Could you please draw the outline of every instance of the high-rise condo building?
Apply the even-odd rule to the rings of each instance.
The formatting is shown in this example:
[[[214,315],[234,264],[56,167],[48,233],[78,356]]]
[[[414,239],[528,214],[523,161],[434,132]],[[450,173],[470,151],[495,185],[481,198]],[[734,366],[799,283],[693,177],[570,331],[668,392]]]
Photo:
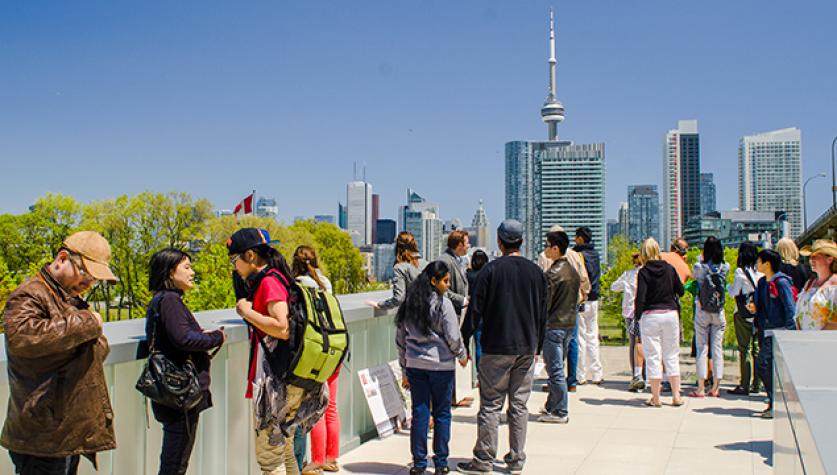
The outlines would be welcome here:
[[[549,93],[540,115],[548,127],[548,141],[513,141],[505,144],[505,193],[506,217],[520,220],[524,226],[524,242],[522,254],[529,259],[536,259],[543,248],[543,237],[552,225],[560,224],[572,238],[577,227],[586,226],[592,228],[595,247],[603,257],[607,239],[605,223],[605,185],[604,144],[576,144],[558,139],[557,125],[564,120],[565,112],[563,106],[556,96],[556,70],[554,20],[550,11],[549,72]]]
[[[407,205],[400,206],[399,219],[401,230],[412,233],[416,241],[421,256],[429,262],[436,259],[442,253],[442,233],[443,223],[439,216],[439,207],[437,203],[430,203],[408,188],[407,193]]]
[[[677,129],[669,130],[665,135],[663,147],[663,204],[662,237],[664,241],[661,246],[665,248],[671,240],[682,235],[687,221],[690,217],[701,215],[700,186],[700,152],[698,126],[697,120],[679,120]]]
[[[651,237],[658,241],[660,240],[660,229],[659,196],[656,185],[630,185],[628,189],[628,239],[633,245],[638,245],[645,239]]]
[[[801,131],[797,128],[788,128],[754,135],[741,137],[739,144],[739,209],[749,211],[784,211],[787,215],[787,220],[790,226],[790,237],[794,238],[802,234]]]
[[[372,217],[372,185],[364,181],[352,181],[347,186],[347,229],[349,232],[353,243],[356,247],[369,246],[372,242],[372,230],[373,226]]]

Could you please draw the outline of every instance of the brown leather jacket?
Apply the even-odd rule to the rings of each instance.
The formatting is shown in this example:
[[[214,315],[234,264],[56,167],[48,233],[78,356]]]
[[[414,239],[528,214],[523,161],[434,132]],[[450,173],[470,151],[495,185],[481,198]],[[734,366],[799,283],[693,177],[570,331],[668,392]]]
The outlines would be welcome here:
[[[554,262],[546,273],[549,288],[546,329],[571,328],[576,327],[577,299],[580,283],[580,277],[565,256]]]
[[[103,363],[110,349],[98,320],[87,308],[83,300],[70,297],[44,266],[39,274],[23,283],[9,296],[4,313],[10,394],[7,417],[0,438],[0,445],[13,452],[44,457],[62,457],[72,455],[85,455],[95,464],[95,452],[114,449],[116,445],[113,424],[113,414],[104,377]]]

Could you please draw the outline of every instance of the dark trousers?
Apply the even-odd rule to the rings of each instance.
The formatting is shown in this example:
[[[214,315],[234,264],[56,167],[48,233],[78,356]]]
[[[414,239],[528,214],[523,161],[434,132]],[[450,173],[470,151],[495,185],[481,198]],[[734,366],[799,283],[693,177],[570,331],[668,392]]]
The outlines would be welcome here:
[[[434,420],[433,455],[434,466],[437,470],[448,466],[449,445],[451,428],[451,399],[454,386],[455,374],[454,370],[446,371],[434,371],[411,368],[407,368],[406,373],[410,386],[412,405],[412,421],[410,433],[411,449],[414,467],[421,469],[427,468],[427,437],[431,412]]]
[[[572,331],[569,341],[566,354],[567,364],[566,372],[567,376],[567,384],[571,387],[577,386],[578,347],[577,339],[578,335],[578,327],[576,326]]]
[[[195,441],[200,410],[196,408],[185,413],[180,412],[152,403],[155,419],[163,424],[163,437],[160,461],[159,475],[184,475],[188,468],[188,463]],[[200,404],[197,408],[202,408]]]
[[[768,395],[771,407],[773,403],[773,353],[772,348],[773,344],[772,337],[762,336],[759,342],[759,349],[756,363],[758,375],[762,382]]]
[[[15,473],[22,475],[77,475],[80,458],[78,455],[68,457],[56,458],[40,457],[12,452],[8,452],[15,467]]]
[[[758,373],[756,369],[756,358],[758,353],[757,346],[757,340],[753,333],[754,330],[752,321],[748,321],[742,317],[738,313],[734,313],[734,326],[736,334],[739,355],[740,377],[739,387],[758,392]],[[752,366],[750,361],[752,357]]]

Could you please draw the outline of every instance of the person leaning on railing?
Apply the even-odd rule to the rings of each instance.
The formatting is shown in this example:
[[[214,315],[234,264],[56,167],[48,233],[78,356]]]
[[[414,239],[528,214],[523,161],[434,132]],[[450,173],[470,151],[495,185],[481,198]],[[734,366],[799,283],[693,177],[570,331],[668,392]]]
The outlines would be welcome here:
[[[108,266],[111,256],[110,246],[100,234],[90,231],[81,231],[66,238],[51,263],[44,265],[36,275],[23,283],[10,294],[4,312],[9,390],[8,412],[0,438],[0,444],[7,449],[18,473],[76,474],[81,454],[96,464],[96,453],[116,448],[113,421],[114,416],[105,381],[103,363],[109,351],[101,317],[80,297],[98,281],[118,281]]]
[[[160,475],[185,474],[196,437],[199,413],[213,406],[210,391],[210,357],[208,351],[221,346],[225,340],[223,329],[204,331],[183,301],[183,294],[193,288],[195,273],[191,266],[191,257],[180,250],[169,248],[157,252],[151,257],[149,268],[149,290],[154,293],[146,315],[146,342],[153,342],[154,350],[159,351],[175,364],[181,365],[190,360],[197,371],[202,398],[196,407],[184,412],[164,406],[152,401],[151,405],[155,419],[163,425],[163,436],[159,471]]]
[[[802,330],[837,330],[837,274],[837,244],[830,240],[818,240],[812,245],[803,247],[799,252],[805,256],[810,256],[810,261],[814,274],[798,296],[795,319],[798,328]]]
[[[405,299],[407,290],[411,283],[416,280],[426,263],[421,260],[416,241],[412,233],[404,231],[399,233],[396,240],[394,274],[392,281],[392,297],[381,302],[367,301],[367,305],[380,310],[386,310],[397,308]]]

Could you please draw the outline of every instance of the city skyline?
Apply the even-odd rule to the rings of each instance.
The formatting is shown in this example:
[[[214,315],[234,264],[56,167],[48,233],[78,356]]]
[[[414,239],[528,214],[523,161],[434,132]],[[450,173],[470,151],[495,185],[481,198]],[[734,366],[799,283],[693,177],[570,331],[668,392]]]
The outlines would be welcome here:
[[[281,219],[334,213],[354,160],[364,161],[384,205],[380,217],[392,217],[404,187],[422,189],[444,206],[444,217],[469,218],[475,201],[483,198],[490,223],[503,219],[503,143],[511,139],[544,137],[543,125],[531,113],[545,102],[544,21],[552,2],[511,5],[501,3],[343,6],[321,4],[204,8],[193,2],[166,6],[168,15],[159,15],[159,4],[134,5],[129,12],[114,4],[90,2],[79,8],[54,2],[48,10],[32,5],[3,6],[0,18],[0,66],[7,72],[0,80],[1,159],[10,182],[0,193],[0,213],[22,213],[45,192],[66,193],[86,202],[146,191],[186,191],[226,210],[252,189],[277,200]],[[558,126],[560,135],[582,142],[607,142],[606,216],[615,217],[626,186],[635,183],[661,184],[657,165],[659,134],[679,118],[692,117],[701,121],[701,171],[715,173],[719,209],[737,208],[736,158],[739,137],[764,131],[798,126],[805,135],[803,179],[830,168],[830,140],[837,132],[829,122],[837,97],[830,83],[836,68],[829,58],[836,46],[826,21],[837,13],[833,4],[809,2],[765,8],[709,2],[691,11],[691,25],[713,21],[713,30],[682,26],[678,14],[652,1],[641,5],[556,5],[558,91],[571,120]],[[817,180],[808,187],[809,222],[815,220],[830,204],[828,180]],[[770,58],[781,58],[784,67],[750,80]],[[333,127],[323,135],[324,118],[316,106],[327,99]],[[583,18],[597,18],[600,32],[593,38],[586,34]],[[475,83],[467,57],[477,61],[485,71]],[[342,70],[337,89],[329,71]],[[321,57],[335,58],[332,66],[321,65]],[[784,21],[792,14],[804,28]],[[650,172],[640,179],[632,176],[641,168]],[[309,176],[299,180],[288,176],[291,171]],[[527,25],[513,31],[506,24]],[[312,177],[317,196],[310,196]]]

